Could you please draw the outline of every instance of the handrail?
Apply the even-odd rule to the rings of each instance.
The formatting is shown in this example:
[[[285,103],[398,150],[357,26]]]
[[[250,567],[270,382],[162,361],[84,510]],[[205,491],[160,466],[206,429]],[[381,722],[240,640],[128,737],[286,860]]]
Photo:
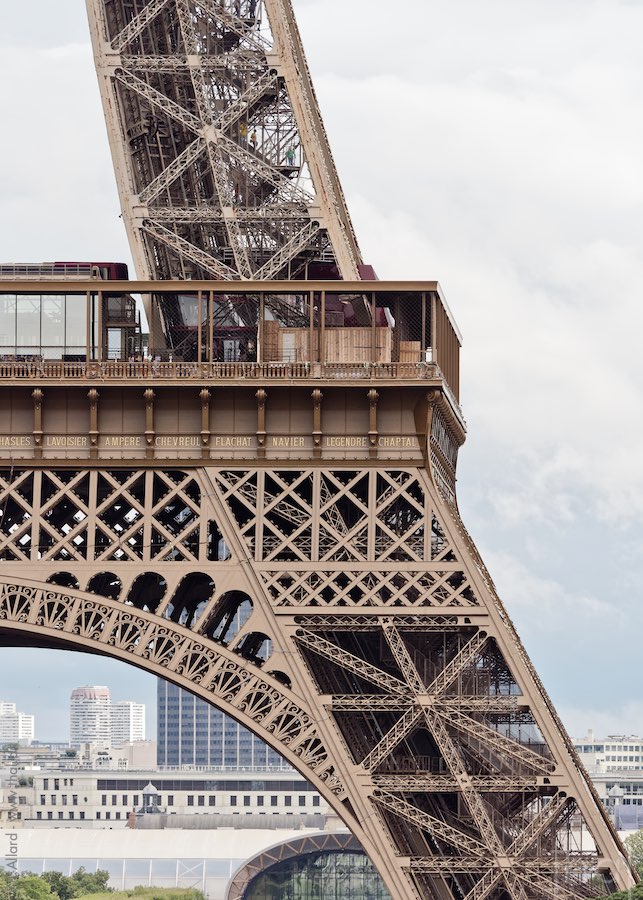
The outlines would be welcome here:
[[[247,379],[261,381],[296,380],[351,380],[406,379],[429,380],[439,378],[441,373],[435,363],[354,363],[256,362],[221,362],[203,363],[175,361],[171,362],[133,362],[116,360],[79,362],[28,360],[0,360],[0,380],[85,380],[128,380],[132,379],[161,380],[171,379],[232,380]]]

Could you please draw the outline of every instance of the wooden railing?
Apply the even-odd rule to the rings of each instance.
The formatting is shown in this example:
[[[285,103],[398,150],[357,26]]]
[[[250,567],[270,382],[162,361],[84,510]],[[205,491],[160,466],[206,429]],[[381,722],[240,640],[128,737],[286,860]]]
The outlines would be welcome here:
[[[440,371],[436,363],[360,363],[248,362],[215,362],[211,363],[173,362],[133,362],[123,361],[85,362],[0,360],[0,380],[94,380],[117,381],[139,379],[153,380],[192,379],[226,381],[249,379],[259,381],[288,380],[374,380],[404,379],[430,380],[440,377]]]

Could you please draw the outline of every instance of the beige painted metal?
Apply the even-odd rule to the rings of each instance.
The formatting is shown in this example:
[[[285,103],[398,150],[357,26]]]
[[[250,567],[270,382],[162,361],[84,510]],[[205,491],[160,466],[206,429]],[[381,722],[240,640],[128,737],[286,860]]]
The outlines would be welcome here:
[[[81,649],[120,658],[187,688],[237,719],[285,756],[326,798],[374,861],[395,900],[588,898],[635,883],[625,855],[459,516],[455,498],[456,454],[465,437],[458,401],[459,333],[435,283],[393,285],[390,290],[423,293],[429,298],[433,358],[407,363],[408,339],[388,368],[331,366],[325,293],[367,291],[357,279],[360,257],[309,77],[289,0],[108,0],[87,0],[99,81],[125,223],[141,284],[111,283],[109,292],[132,293],[199,292],[200,310],[213,308],[213,277],[227,283],[225,291],[256,290],[263,318],[267,291],[293,291],[292,278],[315,264],[334,262],[348,282],[308,284],[321,298],[319,334],[314,334],[311,302],[308,348],[320,366],[198,363],[141,364],[88,359],[85,364],[9,361],[0,364],[0,399],[8,432],[0,438],[0,638],[6,642]],[[373,317],[369,362],[379,364]],[[212,316],[199,322],[199,341],[214,328]],[[76,292],[101,290],[90,281],[74,283]],[[251,614],[236,631],[240,610]]]
[[[358,279],[361,257],[317,103],[290,0],[154,0],[141,4],[137,13],[123,0],[86,0],[98,77],[122,210],[137,273],[142,278],[171,278],[266,279],[304,275],[310,263],[335,263],[344,279]]]
[[[582,898],[634,883],[625,857],[458,515],[453,493],[454,470],[447,471],[457,425],[438,376],[430,390],[378,386],[381,427],[409,412],[424,450],[419,458],[324,460],[312,444],[276,459],[203,459],[200,445],[169,464],[125,449],[108,465],[99,457],[77,461],[66,454],[0,468],[0,638],[14,643],[79,648],[120,658],[192,690],[264,738],[316,786],[366,849],[394,898]],[[186,418],[169,418],[170,394],[156,380],[153,389],[140,381],[133,393],[105,383],[98,392],[69,387],[67,422],[75,435],[82,408],[101,410],[91,426],[100,433],[122,427],[115,410],[139,424],[145,445],[158,434],[158,418],[191,427],[194,385],[171,386]],[[329,401],[337,385],[322,381],[323,402],[311,396],[310,387],[264,388],[262,401],[277,419],[264,421],[267,435],[299,395],[309,397],[309,427],[335,433],[351,417],[369,426],[369,398],[364,387],[341,387],[345,406],[336,404],[314,424],[314,404]],[[36,389],[40,434],[51,434],[51,388]],[[211,384],[207,392],[214,416],[229,388]],[[234,386],[233,406],[241,408],[257,388]],[[240,630],[233,625],[241,608],[252,611]],[[609,874],[608,882],[589,880],[599,872]],[[0,380],[0,401],[11,388]]]

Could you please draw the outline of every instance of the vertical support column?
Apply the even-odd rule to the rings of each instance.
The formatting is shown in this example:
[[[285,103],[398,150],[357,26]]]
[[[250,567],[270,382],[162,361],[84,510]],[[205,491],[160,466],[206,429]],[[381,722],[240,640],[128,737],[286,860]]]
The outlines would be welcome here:
[[[319,343],[319,360],[323,370],[323,366],[327,363],[326,355],[325,332],[325,293],[324,289],[321,293],[320,310],[320,320]]]
[[[199,370],[201,369],[202,355],[202,339],[203,317],[203,292],[199,289],[198,294],[197,328],[197,343],[198,347],[197,352],[197,362]]]
[[[256,433],[257,443],[257,455],[259,459],[265,459],[266,453],[266,412],[267,392],[262,387],[256,391],[255,397],[257,402],[257,429]]]
[[[264,345],[265,335],[264,321],[265,315],[265,296],[263,290],[259,295],[259,315],[257,341],[257,352],[256,361],[261,364],[265,362],[265,349]]]
[[[44,393],[39,387],[33,390],[32,395],[34,418],[33,431],[34,453],[34,458],[38,459],[42,458],[43,452],[42,440],[43,436],[42,425],[42,405],[44,397]]]
[[[321,457],[322,449],[321,406],[323,399],[323,394],[320,390],[316,389],[312,391],[311,396],[313,403],[313,429],[312,433],[313,441],[313,456],[317,458]]]
[[[208,314],[208,329],[209,351],[209,360],[211,364],[214,362],[214,295],[213,291],[209,291],[208,298],[209,313]]]
[[[211,435],[210,424],[210,410],[211,392],[207,389],[202,389],[199,394],[201,405],[201,456],[204,458],[209,458],[210,452],[210,439]]]
[[[103,295],[102,291],[98,291],[97,298],[97,339],[96,358],[99,363],[103,361],[104,340],[103,329]]]
[[[86,313],[86,346],[85,363],[88,364],[92,358],[92,323],[91,294],[88,290],[85,297]]]
[[[377,317],[376,296],[375,292],[372,292],[371,297],[371,362],[374,364],[378,362],[377,333]]]
[[[310,367],[310,371],[314,371],[314,365],[317,361],[314,346],[314,299],[315,295],[313,291],[308,291],[309,315],[309,329],[308,352],[308,359]]]
[[[154,405],[155,395],[153,390],[148,388],[143,392],[146,407],[145,416],[145,432],[146,458],[153,458],[154,454],[154,440],[155,436],[154,425]]]
[[[421,297],[421,335],[420,352],[420,363],[426,363],[426,355],[427,339],[426,330],[427,320],[426,311],[427,297],[426,292],[422,292]]]
[[[378,439],[377,414],[377,406],[379,399],[379,393],[374,389],[370,389],[367,394],[369,405],[369,458],[376,458],[378,454]]]
[[[98,457],[98,441],[99,437],[98,422],[98,410],[99,392],[95,389],[90,389],[87,395],[90,405],[89,409],[90,417],[89,430],[90,458],[94,459]]]

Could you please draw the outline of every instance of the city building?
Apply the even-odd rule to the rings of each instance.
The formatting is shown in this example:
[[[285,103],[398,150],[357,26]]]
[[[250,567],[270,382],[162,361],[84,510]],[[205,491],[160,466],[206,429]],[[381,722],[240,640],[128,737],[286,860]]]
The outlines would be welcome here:
[[[131,701],[119,701],[111,704],[111,728],[113,745],[118,745],[145,740],[145,705]]]
[[[622,772],[643,771],[643,737],[620,735],[612,735],[599,739],[595,739],[593,731],[589,730],[586,737],[574,740],[574,746],[583,764],[592,778],[596,774],[612,772]]]
[[[298,817],[324,817],[328,811],[327,804],[307,781],[293,770],[207,771],[182,770],[178,771],[112,771],[71,769],[31,773],[32,783],[27,801],[23,801],[22,818],[25,827],[75,827],[108,828],[129,822],[130,813],[140,812],[144,804],[144,794],[153,792],[156,798],[155,805],[163,810],[167,821],[155,823],[157,827],[196,827],[193,817],[212,816],[212,827],[232,827],[238,816],[253,816],[263,822],[265,816]],[[323,820],[306,818],[307,823],[323,826]]]
[[[246,729],[207,703],[163,679],[157,680],[157,762],[160,767],[189,765],[212,767],[223,767],[236,769],[273,767],[278,768],[289,768],[281,756]]]
[[[75,747],[87,742],[100,743],[107,747],[111,746],[112,741],[111,724],[111,698],[109,689],[104,686],[82,686],[74,689],[71,694],[70,707],[70,744]]]
[[[0,701],[0,745],[9,744],[17,744],[21,746],[29,746],[34,739],[35,731],[35,716],[17,711],[15,702]]]

